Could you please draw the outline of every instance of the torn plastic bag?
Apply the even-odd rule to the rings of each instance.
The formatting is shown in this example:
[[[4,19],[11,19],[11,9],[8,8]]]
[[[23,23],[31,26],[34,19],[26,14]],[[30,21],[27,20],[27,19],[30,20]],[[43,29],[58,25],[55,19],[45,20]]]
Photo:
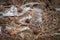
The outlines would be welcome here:
[[[0,35],[2,33],[1,29],[1,25],[0,28]]]
[[[43,10],[38,8],[34,8],[31,10],[35,12],[32,14],[31,24],[37,25],[38,23],[38,25],[42,23],[42,14]]]
[[[56,11],[60,11],[60,8],[55,8]]]
[[[27,26],[24,26],[19,29],[20,33],[17,34],[20,35],[23,39],[29,40],[33,40],[34,36],[34,35],[31,29]],[[26,38],[27,38],[28,39],[26,39]]]
[[[27,7],[23,8],[23,9],[22,13],[26,13],[32,8],[28,7]]]
[[[29,2],[31,3],[27,3],[21,6],[22,7],[24,7],[22,8],[29,6],[27,7],[31,7],[36,4],[40,4],[37,2]]]
[[[30,30],[31,29],[27,26],[24,26],[19,28],[16,30],[21,32],[26,30]]]
[[[2,15],[5,16],[18,16],[17,8],[16,7],[12,5],[10,9],[5,11],[6,12]]]
[[[31,10],[31,7],[36,4],[40,4],[37,2],[29,2],[31,3],[27,3],[21,6],[20,9],[21,7],[23,11],[21,11],[23,12],[19,14],[22,15],[26,13],[30,10]]]
[[[24,24],[22,23],[26,23],[26,20],[29,19],[29,20],[33,17],[30,15],[23,17],[18,20],[18,22]]]
[[[0,12],[0,18],[4,18],[3,17],[4,12]]]

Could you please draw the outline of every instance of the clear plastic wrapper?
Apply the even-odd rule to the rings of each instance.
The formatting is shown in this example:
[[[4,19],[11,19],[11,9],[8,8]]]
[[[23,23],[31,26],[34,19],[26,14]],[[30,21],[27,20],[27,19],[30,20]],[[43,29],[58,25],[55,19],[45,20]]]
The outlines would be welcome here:
[[[31,24],[37,25],[38,23],[38,25],[42,23],[42,14],[43,10],[38,8],[33,8],[32,11],[34,11],[32,15]]]
[[[4,14],[2,15],[5,16],[18,16],[17,8],[16,7],[12,5],[10,9],[6,10]]]

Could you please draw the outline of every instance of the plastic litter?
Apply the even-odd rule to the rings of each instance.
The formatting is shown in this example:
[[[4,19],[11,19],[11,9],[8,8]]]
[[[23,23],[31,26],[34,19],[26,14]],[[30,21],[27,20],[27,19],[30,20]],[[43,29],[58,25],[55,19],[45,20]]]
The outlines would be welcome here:
[[[27,3],[21,6],[21,7],[25,8],[23,7],[27,7],[27,4],[30,8],[31,7],[36,4],[40,4],[37,2],[29,2],[31,3]]]
[[[20,18],[18,22],[21,23],[25,23],[25,22],[28,18],[29,20],[33,17],[30,15],[23,17],[21,19]]]
[[[34,8],[32,9],[34,12],[32,15],[31,23],[36,25],[37,24],[41,24],[42,22],[42,14],[43,10],[38,8]]]
[[[2,33],[1,29],[1,25],[0,28],[0,35]]]
[[[60,8],[55,8],[56,11],[60,11]]]
[[[22,12],[22,13],[26,13],[32,8],[28,7],[25,7]]]
[[[0,12],[0,18],[4,18],[3,17],[4,12]]]
[[[26,26],[16,29],[21,32],[26,30],[30,30],[31,29],[27,26]]]
[[[18,16],[17,8],[16,7],[12,5],[10,9],[5,11],[6,12],[2,15],[5,16]]]

